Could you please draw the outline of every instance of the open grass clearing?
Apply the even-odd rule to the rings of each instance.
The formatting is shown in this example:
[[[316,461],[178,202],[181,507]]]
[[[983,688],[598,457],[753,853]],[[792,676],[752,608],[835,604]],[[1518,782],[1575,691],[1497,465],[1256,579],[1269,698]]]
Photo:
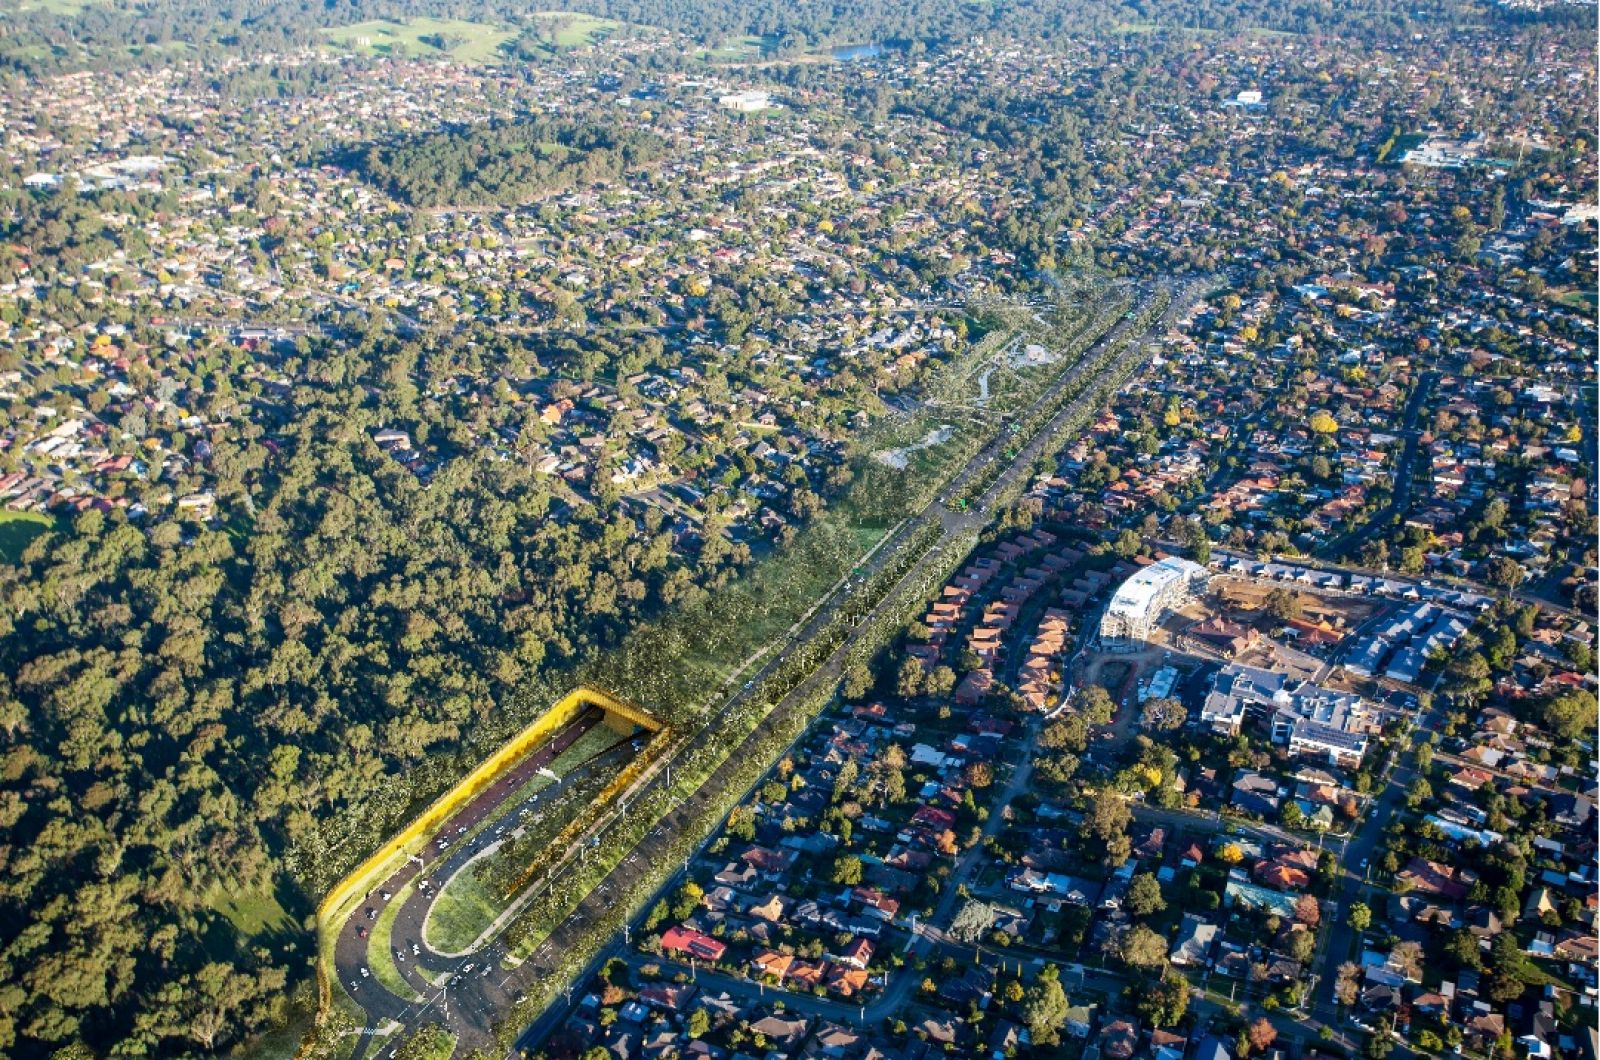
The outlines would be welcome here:
[[[726,39],[718,44],[715,48],[698,50],[694,55],[703,61],[718,62],[744,62],[758,60],[768,53],[775,44],[775,39],[756,35],[744,35]]]
[[[1600,298],[1596,291],[1587,289],[1564,288],[1566,289],[1553,289],[1546,292],[1548,298],[1557,303],[1583,312],[1594,313]]]
[[[105,6],[110,0],[23,0],[15,9],[19,13],[41,11],[66,17],[75,17],[91,7]]]
[[[414,18],[402,22],[385,19],[378,19],[322,30],[324,34],[334,45],[363,54],[388,57],[437,57],[472,63],[492,61],[501,56],[503,46],[517,36],[513,31],[484,23],[454,19]]]
[[[623,26],[619,22],[585,13],[562,11],[541,11],[529,15],[530,25],[556,50],[567,50],[594,45],[603,41]]]
[[[246,889],[234,887],[215,887],[206,895],[210,906],[227,919],[241,937],[247,939],[269,933],[283,931],[298,931],[299,927],[294,918],[283,906],[269,887]]]
[[[51,530],[60,528],[60,522],[50,516],[36,512],[26,512],[3,509],[0,513],[0,560],[10,563],[17,563],[28,546],[38,537]]]
[[[429,948],[442,953],[455,953],[466,949],[489,927],[506,907],[498,895],[480,879],[477,871],[479,864],[475,863],[458,872],[442,890],[431,908],[423,927],[424,938]]]

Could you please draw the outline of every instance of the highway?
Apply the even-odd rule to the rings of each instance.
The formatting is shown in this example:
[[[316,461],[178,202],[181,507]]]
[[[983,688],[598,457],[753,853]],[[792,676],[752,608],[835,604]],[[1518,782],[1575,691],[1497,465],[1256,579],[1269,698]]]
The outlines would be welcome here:
[[[354,992],[367,1017],[365,1032],[352,1055],[357,1060],[375,1046],[380,1060],[390,1055],[401,1036],[375,1037],[396,1026],[410,1030],[430,1022],[445,1022],[465,1050],[490,1045],[495,1025],[509,1016],[525,993],[560,966],[562,957],[583,943],[587,928],[634,891],[641,865],[661,863],[679,831],[702,818],[706,808],[732,801],[719,772],[654,827],[525,961],[508,971],[497,964],[503,955],[495,942],[471,957],[445,958],[428,953],[418,936],[425,903],[402,909],[396,939],[406,941],[405,979],[423,996],[420,1001],[395,997],[372,979],[360,979],[357,961],[365,955],[354,926],[342,926],[336,962],[341,983],[348,990],[353,971],[360,982]],[[858,585],[892,564],[908,543],[926,539],[922,530],[935,525],[939,532],[857,625],[864,625],[885,614],[906,586],[912,585],[956,538],[989,522],[988,508],[1028,471],[1050,438],[1076,416],[1101,405],[1107,396],[1097,385],[1088,385],[1023,442],[1004,429],[947,482],[940,497],[964,496],[997,460],[1004,465],[965,512],[952,511],[936,498],[903,524],[864,564]],[[1179,308],[1175,297],[1147,334],[1129,335],[1132,325],[1126,317],[1105,332],[1026,409],[1016,411],[1017,420],[1052,406],[1093,367],[1096,381],[1131,369],[1144,359],[1143,342],[1169,325]],[[690,754],[704,742],[715,740],[718,720],[745,705],[764,680],[782,666],[794,650],[828,627],[851,597],[855,585],[843,580],[780,649],[772,653],[674,757]],[[762,747],[824,685],[837,682],[850,645],[847,638],[823,663],[778,702],[727,760]],[[565,886],[576,868],[570,853],[537,885],[541,891]],[[455,981],[426,985],[408,948],[416,940],[423,967],[434,974],[450,973]],[[656,769],[628,798],[635,802],[666,781],[666,770]],[[541,1038],[565,1010],[558,1003],[529,1032]],[[1142,291],[1146,300],[1175,292],[1164,282]],[[391,881],[400,887],[416,874],[418,867],[410,864]],[[494,801],[468,808],[480,814],[491,812]],[[502,799],[513,787],[498,785],[499,793],[483,800]],[[615,943],[594,957],[596,963],[616,950]],[[455,854],[464,861],[480,848]]]
[[[862,624],[895,599],[900,588],[908,583],[958,535],[988,522],[987,509],[1033,464],[1050,438],[1087,407],[1097,408],[1106,398],[1097,388],[1088,388],[1044,423],[1014,454],[1001,472],[964,514],[951,511],[936,499],[906,525],[908,534],[935,520],[942,533]],[[662,857],[672,833],[695,819],[699,808],[708,801],[723,802],[725,793],[715,775],[684,806],[664,819],[594,893],[580,903],[576,916],[558,928],[528,963],[540,971],[538,963],[565,951],[585,919],[616,894],[626,893],[635,856],[648,862]],[[1047,408],[1108,345],[1121,345],[1125,353],[1102,372],[1126,366],[1126,358],[1143,359],[1142,340],[1128,343],[1126,320],[1107,331],[1086,351],[1084,357],[1040,396],[1031,408]],[[767,733],[780,724],[786,714],[807,698],[819,683],[837,682],[849,645],[841,645],[812,675],[781,701],[745,744],[758,747]],[[992,459],[998,458],[1016,439],[1003,432],[948,482],[942,496],[958,496]],[[519,1038],[519,1048],[528,1048],[544,1039],[566,1016],[568,1004],[557,1003],[548,1007]],[[620,936],[593,957],[584,976],[624,950]],[[1181,310],[1180,297],[1173,297],[1165,313],[1149,330],[1158,335]],[[947,915],[957,889],[952,885],[940,910]],[[1013,784],[1026,783],[1027,765],[1013,777]],[[658,893],[671,889],[681,876],[681,872],[658,889]],[[833,605],[817,615],[818,629]],[[889,988],[893,995],[907,988]]]
[[[537,815],[541,800],[546,804],[590,769],[626,761],[633,753],[629,738],[620,736],[615,744],[545,788],[525,796],[520,804],[507,806],[505,802],[577,740],[602,722],[604,712],[593,708],[580,715],[449,818],[427,847],[372,889],[341,926],[334,952],[334,965],[341,984],[366,1013],[369,1028],[387,1020],[404,1020],[412,999],[398,997],[371,975],[370,933],[386,903],[401,900],[390,937],[396,965],[407,985],[420,994],[433,989],[433,980],[459,972],[469,961],[463,956],[434,953],[423,937],[423,924],[442,887],[468,863],[498,847],[505,837],[517,834],[520,821]],[[499,816],[497,825],[478,829],[486,820]]]

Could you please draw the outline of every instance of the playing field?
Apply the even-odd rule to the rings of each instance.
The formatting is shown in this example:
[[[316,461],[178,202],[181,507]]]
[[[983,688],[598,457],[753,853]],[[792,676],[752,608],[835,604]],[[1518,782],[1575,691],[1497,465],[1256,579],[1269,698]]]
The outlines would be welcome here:
[[[25,13],[33,11],[45,11],[50,13],[69,17],[78,15],[87,8],[104,4],[110,0],[23,0],[16,8],[17,13]]]

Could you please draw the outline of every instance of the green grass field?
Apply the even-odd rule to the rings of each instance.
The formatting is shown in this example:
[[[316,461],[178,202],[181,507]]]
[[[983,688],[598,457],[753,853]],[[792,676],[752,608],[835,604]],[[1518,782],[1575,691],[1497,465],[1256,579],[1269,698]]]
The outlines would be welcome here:
[[[47,515],[36,512],[21,512],[0,508],[0,560],[15,564],[30,543],[49,530],[62,528],[59,521]]]
[[[392,934],[401,907],[414,890],[414,884],[407,884],[385,904],[381,903],[378,918],[373,924],[368,942],[368,965],[374,978],[389,991],[402,998],[413,999],[418,997],[417,991],[403,978],[395,961],[392,943]],[[358,923],[353,916],[347,923]],[[348,991],[348,983],[341,985]]]
[[[18,13],[42,11],[67,17],[74,17],[90,7],[101,6],[109,0],[23,0],[15,9]]]
[[[745,35],[722,41],[715,49],[702,49],[696,52],[696,57],[704,61],[723,62],[740,62],[757,60],[767,54],[774,42],[768,38],[755,35]]]
[[[294,919],[283,907],[270,889],[262,888],[253,890],[223,889],[219,888],[207,897],[209,904],[228,920],[242,937],[249,938],[273,931],[299,931]]]
[[[1594,290],[1566,289],[1553,289],[1546,292],[1547,297],[1554,302],[1582,311],[1592,313],[1596,310],[1598,298]]]
[[[558,11],[535,12],[530,17],[531,22],[556,50],[565,50],[592,45],[598,43],[620,28],[621,24],[615,21],[583,13]]]
[[[504,907],[495,894],[479,878],[474,865],[456,874],[440,893],[431,910],[424,926],[424,937],[431,948],[444,953],[459,952],[474,942],[502,911]]]
[[[478,22],[417,18],[403,22],[381,19],[327,29],[323,32],[335,46],[365,54],[392,57],[447,57],[458,61],[471,63],[492,61],[500,57],[502,47],[516,36],[513,31]]]

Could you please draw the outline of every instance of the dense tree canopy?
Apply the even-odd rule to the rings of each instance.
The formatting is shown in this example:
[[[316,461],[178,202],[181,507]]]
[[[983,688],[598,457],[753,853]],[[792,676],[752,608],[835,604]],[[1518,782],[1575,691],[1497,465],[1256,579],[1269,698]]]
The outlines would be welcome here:
[[[539,194],[575,184],[617,179],[625,171],[659,156],[662,141],[642,131],[623,132],[598,124],[539,119],[524,119],[437,131],[397,144],[372,146],[348,159],[355,169],[399,199],[416,206],[511,205],[526,201]]]

